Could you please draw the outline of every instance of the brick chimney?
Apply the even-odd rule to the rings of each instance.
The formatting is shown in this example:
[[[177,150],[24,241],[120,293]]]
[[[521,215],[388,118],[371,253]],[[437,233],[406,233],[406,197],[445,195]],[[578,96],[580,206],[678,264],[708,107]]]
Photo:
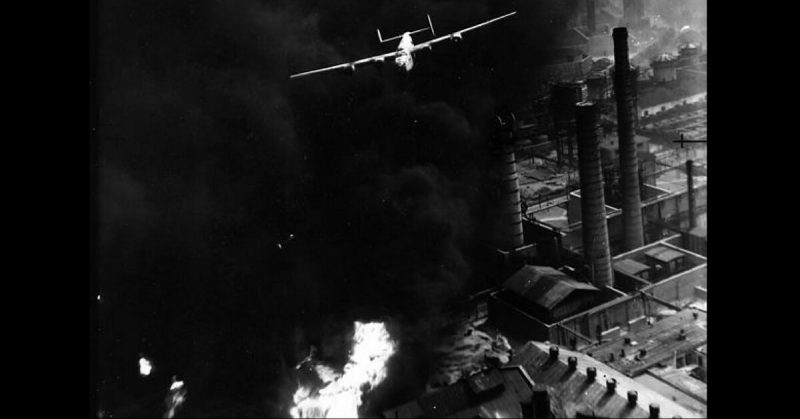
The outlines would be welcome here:
[[[635,100],[635,80],[632,76],[628,53],[628,37],[627,28],[623,27],[613,28],[613,33],[615,64],[614,84],[617,108],[618,132],[620,164],[620,182],[622,197],[622,215],[625,250],[631,250],[643,246],[644,242],[643,223],[641,209],[641,192],[640,188],[637,151],[635,142],[634,121],[636,117]]]
[[[590,274],[594,285],[601,289],[608,285],[613,287],[613,274],[611,263],[603,184],[602,168],[600,159],[598,139],[599,121],[596,105],[591,102],[583,102],[575,105],[577,127],[581,208],[583,247],[583,252],[587,263],[590,267]]]

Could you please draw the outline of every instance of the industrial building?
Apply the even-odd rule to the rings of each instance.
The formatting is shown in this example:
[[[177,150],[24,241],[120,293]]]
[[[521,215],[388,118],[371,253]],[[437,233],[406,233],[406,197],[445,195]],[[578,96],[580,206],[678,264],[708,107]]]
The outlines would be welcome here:
[[[533,342],[529,342],[522,347],[509,363],[500,367],[490,368],[445,387],[426,393],[411,401],[383,412],[383,418],[458,417],[482,417],[551,418],[574,417],[626,417],[637,418],[672,417],[696,417],[697,412],[686,408],[646,386],[617,371],[596,359],[581,353]]]
[[[652,58],[650,64],[654,75],[648,80],[640,83],[638,109],[639,118],[652,118],[657,115],[673,109],[695,104],[701,104],[707,100],[707,55],[698,44],[688,43],[680,46],[677,54],[664,53]]]
[[[626,28],[612,30],[614,59],[600,58],[582,68],[588,37],[575,28],[559,48],[566,56],[556,66],[573,65],[556,70],[561,78],[551,84],[549,97],[528,109],[533,116],[518,124],[512,114],[498,117],[498,128],[492,143],[498,166],[498,198],[502,204],[501,231],[496,242],[498,261],[494,287],[474,296],[468,321],[488,335],[497,334],[507,338],[513,353],[509,362],[502,361],[384,412],[384,417],[639,417],[698,417],[706,413],[705,374],[707,362],[706,315],[707,284],[706,181],[702,154],[679,153],[662,135],[668,125],[657,126],[641,112],[642,96],[637,68],[630,63]],[[702,64],[695,46],[686,46],[678,56],[661,55],[654,82],[668,89],[685,80],[678,71]],[[627,20],[641,20],[640,1],[624,2]],[[587,6],[587,23],[598,34],[594,1]]]

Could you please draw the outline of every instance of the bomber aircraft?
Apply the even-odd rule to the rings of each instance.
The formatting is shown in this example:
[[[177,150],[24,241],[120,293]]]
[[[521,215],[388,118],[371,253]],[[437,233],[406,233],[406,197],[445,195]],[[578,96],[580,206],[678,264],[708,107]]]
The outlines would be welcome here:
[[[297,78],[314,74],[331,71],[341,71],[347,73],[351,73],[355,71],[357,67],[367,64],[383,65],[387,59],[393,59],[395,64],[401,69],[407,71],[411,71],[414,65],[414,53],[421,50],[426,49],[431,50],[434,44],[448,39],[458,43],[462,38],[462,34],[469,31],[485,26],[497,21],[515,15],[516,11],[509,13],[470,27],[415,45],[412,39],[412,35],[429,30],[434,37],[436,36],[429,14],[427,15],[429,27],[407,32],[397,36],[383,39],[379,28],[377,31],[379,42],[383,43],[398,39],[401,39],[396,50],[392,52],[338,65],[291,75],[290,78]]]

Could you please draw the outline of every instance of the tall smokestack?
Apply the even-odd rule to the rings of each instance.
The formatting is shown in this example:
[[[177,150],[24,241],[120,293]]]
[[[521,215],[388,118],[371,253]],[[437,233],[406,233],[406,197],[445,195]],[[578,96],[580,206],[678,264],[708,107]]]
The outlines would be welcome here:
[[[586,0],[587,12],[587,23],[589,34],[594,34],[596,31],[595,0]]]
[[[574,106],[578,103],[588,100],[588,88],[585,82],[580,82],[560,82],[553,85],[551,92],[551,104],[557,148],[557,154],[560,165],[563,160],[563,155],[565,151],[570,162],[574,161],[574,154],[573,150],[575,127],[575,119]]]
[[[611,265],[602,172],[598,141],[599,121],[596,106],[593,102],[583,102],[576,105],[576,112],[578,147],[580,188],[582,217],[583,248],[586,260],[591,268],[592,281],[595,286],[601,288],[607,285],[613,285],[613,277]]]
[[[493,147],[499,167],[498,172],[500,176],[500,202],[502,214],[500,240],[498,246],[505,250],[512,250],[523,246],[524,242],[522,222],[521,200],[514,147],[515,135],[514,136],[515,116],[511,111],[503,111],[498,113],[496,120],[497,124]]]
[[[521,211],[521,200],[514,147],[510,145],[502,146],[501,155],[502,162],[501,171],[503,188],[502,191],[502,199],[503,215],[508,229],[506,246],[510,249],[515,249],[523,246],[524,242]]]
[[[637,154],[633,127],[635,115],[634,92],[633,80],[628,55],[628,33],[625,27],[613,28],[615,66],[614,83],[617,107],[618,131],[620,163],[620,182],[622,197],[622,214],[624,233],[624,245],[627,251],[644,246],[643,223],[641,209],[641,203]]]
[[[687,160],[686,165],[688,203],[689,224],[689,229],[696,227],[695,198],[694,194],[693,175],[693,168],[694,164],[693,160]]]

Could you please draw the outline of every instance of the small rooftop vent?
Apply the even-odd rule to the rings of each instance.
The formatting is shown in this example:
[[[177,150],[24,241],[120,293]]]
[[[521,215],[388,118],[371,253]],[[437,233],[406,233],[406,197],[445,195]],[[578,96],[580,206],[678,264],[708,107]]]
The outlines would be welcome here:
[[[597,373],[596,368],[594,367],[588,367],[586,371],[587,379],[590,381],[594,381],[596,377]]]
[[[629,390],[627,394],[628,403],[631,407],[632,406],[636,405],[638,398],[638,392],[635,390]]]
[[[612,378],[611,378],[607,380],[607,390],[609,393],[613,393],[616,391],[617,381],[616,379]]]
[[[656,403],[651,403],[649,406],[649,413],[650,411],[649,418],[653,419],[658,418],[659,418],[660,412],[660,406]]]
[[[573,356],[569,356],[571,357],[568,357],[568,366],[570,371],[573,371],[577,369],[577,357]]]

